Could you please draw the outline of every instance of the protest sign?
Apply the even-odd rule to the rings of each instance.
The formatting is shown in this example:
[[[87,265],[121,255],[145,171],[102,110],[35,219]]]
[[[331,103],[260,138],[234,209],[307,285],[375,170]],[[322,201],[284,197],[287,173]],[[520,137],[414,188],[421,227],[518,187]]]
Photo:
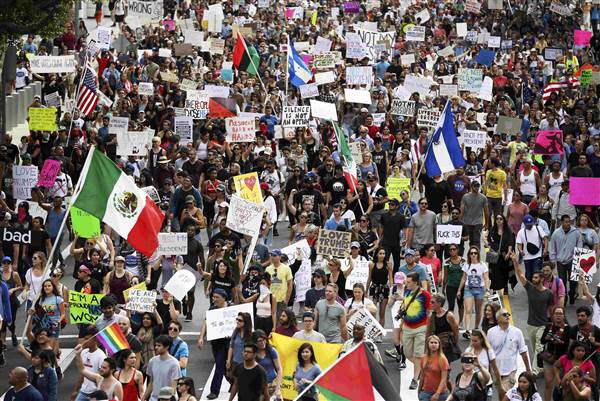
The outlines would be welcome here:
[[[125,308],[126,310],[143,313],[145,312],[154,313],[156,298],[156,293],[153,291],[144,290],[140,289],[130,289],[128,299]]]
[[[56,115],[57,109],[55,108],[29,107],[29,130],[34,131],[56,131],[58,128],[56,120]]]
[[[328,72],[323,72],[314,74],[314,79],[317,85],[322,85],[335,82],[336,80],[336,75],[334,71],[326,71]]]
[[[376,45],[380,43],[386,43],[386,48],[391,49],[395,41],[396,31],[384,32],[380,32],[365,30],[367,29],[357,28],[356,31],[359,36],[361,41],[365,46],[368,52],[368,56],[373,60],[378,58],[381,51],[381,47],[378,48]]]
[[[386,113],[372,113],[373,120],[373,124],[378,127],[380,127],[381,126],[383,122],[385,122]]]
[[[468,42],[475,43],[477,43],[479,39],[479,35],[478,31],[472,30],[470,32],[469,30],[465,36],[465,40]]]
[[[319,95],[318,88],[318,84],[314,83],[312,84],[308,84],[302,85],[299,87],[300,91],[300,94],[302,99],[306,99],[318,96]]]
[[[442,96],[450,97],[457,96],[458,94],[458,86],[454,84],[440,84],[439,89],[439,95]]]
[[[487,76],[483,78],[483,80],[481,88],[477,97],[480,99],[487,101],[492,101],[493,93],[493,81],[491,77]]]
[[[230,92],[230,88],[228,86],[210,85],[205,85],[204,91],[205,90],[207,94],[208,92],[209,97],[214,98],[225,98],[229,97]]]
[[[61,106],[61,99],[57,91],[52,93],[44,95],[44,100],[47,107],[52,107],[57,108]]]
[[[300,267],[294,276],[294,280],[296,292],[296,296],[295,300],[298,302],[304,301],[306,293],[311,287],[311,280],[312,276],[310,256],[311,254],[311,248],[305,238],[288,246],[281,249],[282,254],[287,256],[290,264],[295,263],[296,259],[297,250],[300,250],[302,257],[302,261]]]
[[[272,333],[271,343],[277,350],[282,367],[282,374],[281,389],[282,395],[285,400],[293,400],[297,398],[298,393],[296,392],[293,380],[298,362],[298,350],[303,343],[310,343],[314,351],[315,358],[318,362],[320,368],[324,371],[337,360],[340,352],[342,348],[342,344],[336,344],[322,343],[300,340],[288,336]],[[231,332],[227,335],[231,336]]]
[[[123,294],[125,301],[128,301],[129,297],[129,292],[132,290],[138,289],[139,290],[146,290],[147,288],[145,281],[142,281],[142,282],[126,289],[123,292]]]
[[[214,54],[222,55],[224,52],[225,41],[222,39],[214,38],[210,38],[210,42],[209,53]]]
[[[426,8],[421,10],[414,15],[414,19],[420,24],[423,24],[430,20],[430,15]]]
[[[139,82],[138,85],[138,94],[141,95],[152,96],[154,93],[154,86],[152,82]]]
[[[402,200],[400,194],[404,190],[410,194],[411,190],[410,178],[404,178],[388,177],[387,180],[386,187],[389,199],[396,199],[400,201]],[[388,206],[386,203],[386,208]]]
[[[481,69],[463,68],[459,68],[458,79],[458,91],[467,91],[477,93],[479,92],[482,84],[483,78],[483,72]]]
[[[361,90],[344,88],[344,97],[346,102],[349,103],[365,104],[370,105],[371,103],[371,95],[370,91],[366,90]]]
[[[406,101],[394,98],[391,105],[390,110],[390,114],[408,117],[414,117],[416,109],[416,105],[415,101]]]
[[[441,113],[438,109],[434,109],[420,108],[417,115],[417,126],[422,127],[434,128],[437,126]]]
[[[86,294],[70,290],[68,292],[69,301],[68,299],[69,309],[69,322],[72,324],[93,324],[102,313],[100,306],[100,300],[105,296],[102,294]]]
[[[112,35],[112,31],[110,27],[98,26],[97,31],[97,38],[96,43],[98,48],[102,50],[109,50],[111,46]]]
[[[128,117],[120,117],[112,116],[110,119],[108,128],[109,134],[126,133],[128,129],[129,119]]]
[[[587,88],[592,82],[592,77],[593,71],[590,69],[585,69],[581,70],[581,75],[579,80],[582,88]]]
[[[349,334],[351,335],[354,325],[359,324],[364,327],[364,335],[366,339],[375,340],[381,336],[385,336],[386,331],[381,325],[371,314],[367,309],[363,307],[363,308],[356,310],[348,320],[347,323],[347,329]]]
[[[352,14],[356,14],[360,13],[360,3],[357,1],[345,1],[343,4],[343,9],[345,13]]]
[[[488,39],[488,40],[487,44],[489,48],[500,48],[501,44],[501,37],[499,36],[490,36]]]
[[[332,43],[332,41],[321,36],[318,36],[317,39],[313,52],[315,55],[322,54],[330,51]]]
[[[35,56],[29,60],[30,68],[32,73],[42,74],[49,73],[70,73],[75,71],[78,64],[73,54],[68,56]]]
[[[346,232],[331,230],[320,229],[319,237],[317,241],[317,254],[337,258],[344,258],[349,253],[351,240],[351,232]]]
[[[350,151],[352,155],[353,160],[358,164],[362,163],[363,161],[362,153],[363,153],[361,146],[362,141],[358,141],[354,142],[348,143]]]
[[[61,167],[61,162],[57,160],[45,159],[43,167],[39,175],[37,186],[48,188],[52,188],[57,176],[60,171]]]
[[[465,11],[476,14],[480,14],[481,4],[476,0],[467,0],[464,7]]]
[[[487,131],[471,130],[465,129],[462,134],[463,143],[465,147],[470,147],[476,149],[481,149],[486,147],[487,137]]]
[[[579,248],[575,248],[572,261],[570,280],[578,282],[582,277],[584,281],[588,285],[592,283],[594,273],[597,271],[597,266],[596,253],[594,249]]]
[[[564,54],[564,53],[563,49],[559,48],[554,48],[546,47],[544,50],[544,59],[547,60],[558,60],[562,58]]]
[[[460,37],[466,37],[468,30],[468,26],[466,22],[460,22],[456,24],[456,28],[457,36]]]
[[[235,195],[231,197],[227,215],[226,226],[232,230],[245,235],[254,236],[258,235],[262,221],[264,207],[260,204],[254,203]]]
[[[204,91],[198,91],[191,90],[186,92],[185,109],[185,115],[191,117],[195,119],[206,119],[209,111],[209,95]]]
[[[569,181],[569,202],[571,205],[600,206],[600,178],[582,177],[571,177]]]
[[[163,288],[167,291],[176,299],[180,301],[186,296],[188,291],[193,288],[196,282],[196,278],[194,274],[187,270],[183,269],[175,272],[174,274],[166,284]]]
[[[193,44],[191,45],[197,46],[204,41],[204,32],[193,29],[182,29],[182,34],[184,37],[184,43]]]
[[[511,40],[502,40],[501,43],[501,49],[506,51],[512,49],[513,45],[513,41]]]
[[[310,106],[283,106],[282,116],[281,123],[282,127],[304,127],[308,126],[310,119]]]
[[[556,1],[553,1],[550,6],[550,11],[551,11],[563,16],[571,16],[572,12],[568,5],[560,3]]]
[[[178,57],[190,55],[192,55],[194,51],[193,45],[188,43],[177,43],[173,45],[173,47],[174,55]]]
[[[515,134],[520,131],[522,123],[522,119],[518,118],[514,118],[505,116],[499,116],[497,125],[496,132],[503,134],[507,134],[511,135]]]
[[[225,119],[225,123],[227,135],[227,141],[231,143],[238,142],[254,142],[256,138],[256,123],[254,118],[242,117],[232,117]]]
[[[252,303],[242,303],[244,304],[235,305],[223,308],[218,308],[206,311],[206,329],[207,341],[230,337],[236,327],[236,319],[239,313],[248,313],[253,321],[254,315]]]
[[[353,260],[354,267],[346,279],[346,284],[345,289],[351,291],[352,291],[354,283],[362,283],[366,287],[368,279],[369,273],[369,260]],[[345,265],[342,270],[345,271],[349,268],[349,264],[346,261],[349,259],[344,259]]]
[[[448,224],[444,225],[440,224],[436,226],[436,244],[460,244],[462,233],[463,225],[454,225]]]
[[[543,131],[538,131],[535,137],[535,142],[532,153],[534,154],[549,155],[564,155],[563,136],[562,130],[541,130]]]
[[[263,203],[262,193],[259,186],[259,182],[258,175],[255,171],[251,173],[244,174],[238,175],[233,177],[235,187],[237,195],[244,199],[257,204],[262,205]]]
[[[408,66],[415,62],[415,54],[413,53],[409,53],[411,54],[404,54],[400,56],[401,65],[404,66]]]
[[[489,10],[502,10],[502,6],[503,0],[487,0],[487,5]]]
[[[159,57],[166,58],[171,58],[172,56],[172,52],[170,48],[159,48],[159,52],[158,53]]]
[[[14,165],[12,170],[13,188],[13,197],[16,199],[22,199],[26,200],[31,198],[31,188],[37,185],[38,177],[38,168],[35,166]]]
[[[476,58],[476,62],[482,65],[488,66],[488,67],[492,65],[495,57],[495,52],[492,50],[484,49],[480,49],[478,54]]]
[[[347,32],[346,37],[346,58],[354,58],[361,59],[369,56],[369,51],[367,47],[363,43],[360,37],[357,33],[351,32]]]
[[[176,135],[180,137],[179,143],[184,146],[188,144],[193,142],[193,118],[185,116],[181,117],[174,117],[174,131]]]
[[[124,133],[119,131],[116,135],[117,139],[117,155],[124,156],[136,156],[145,155],[150,146],[151,140],[148,136],[148,133],[144,131],[129,131]]]
[[[127,13],[128,17],[137,17],[143,21],[160,21],[163,16],[163,0],[151,0],[147,1],[143,0],[128,0],[128,9]]]
[[[369,85],[372,83],[373,77],[372,67],[366,66],[359,67],[346,67],[346,85]]]
[[[427,96],[430,91],[431,85],[436,83],[429,78],[425,77],[421,77],[414,75],[406,75],[404,82],[404,88],[411,94],[415,92],[419,93],[422,96]]]
[[[99,219],[76,207],[72,205],[70,212],[71,224],[74,232],[81,238],[93,238],[101,233],[100,227],[100,223]]]
[[[407,29],[405,36],[405,40],[408,41],[424,41],[425,39],[425,27],[423,26],[412,26]]]
[[[161,71],[160,74],[161,79],[166,82],[174,83],[178,83],[179,79],[178,75],[174,72],[170,71]]]
[[[187,233],[183,232],[173,232],[169,233],[158,233],[158,241],[157,256],[161,256],[163,255],[170,256],[183,255],[187,254],[188,250],[188,246]]]
[[[337,112],[335,104],[333,103],[324,102],[310,99],[311,113],[314,118],[321,118],[327,120],[338,121],[337,116]]]
[[[573,35],[574,45],[581,46],[589,46],[592,35],[592,31],[580,30],[574,30]]]
[[[323,52],[325,53],[315,54],[313,58],[313,63],[314,67],[318,70],[326,70],[330,69],[335,68],[336,62],[336,54],[332,52]]]
[[[195,81],[185,78],[184,77],[181,83],[180,82],[180,87],[181,89],[186,91],[195,90],[197,89],[198,83]]]

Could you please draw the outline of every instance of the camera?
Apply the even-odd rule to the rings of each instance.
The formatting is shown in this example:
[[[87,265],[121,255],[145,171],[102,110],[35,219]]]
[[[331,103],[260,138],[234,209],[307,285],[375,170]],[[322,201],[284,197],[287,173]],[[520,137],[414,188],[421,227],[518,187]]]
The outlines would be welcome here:
[[[399,321],[399,320],[403,319],[406,315],[406,311],[402,308],[400,308],[396,316],[395,315],[395,320]]]

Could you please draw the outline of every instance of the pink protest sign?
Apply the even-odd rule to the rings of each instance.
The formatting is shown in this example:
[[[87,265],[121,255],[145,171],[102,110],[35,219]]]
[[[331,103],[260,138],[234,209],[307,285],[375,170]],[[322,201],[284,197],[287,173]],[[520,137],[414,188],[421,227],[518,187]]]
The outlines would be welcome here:
[[[175,29],[175,21],[173,20],[163,20],[162,23],[166,31],[174,31]]]
[[[313,56],[311,55],[303,55],[305,54],[301,55],[301,57],[303,60],[307,65],[313,60]]]
[[[294,12],[295,12],[294,8],[286,8],[285,13],[285,17],[288,19],[292,19],[294,16]]]
[[[344,12],[349,13],[360,13],[360,3],[356,1],[347,1],[343,3],[344,11]]]
[[[589,46],[590,44],[590,40],[592,36],[592,32],[591,31],[579,30],[574,30],[574,45],[583,46]]]
[[[600,178],[575,177],[571,177],[569,181],[570,182],[569,197],[569,203],[573,205],[577,205],[596,206],[600,205]]]
[[[39,175],[38,181],[37,185],[42,187],[49,188],[53,187],[54,183],[59,172],[61,167],[60,161],[55,160],[47,159],[44,163],[42,170]]]
[[[533,150],[533,154],[550,155],[563,155],[564,153],[563,141],[562,140],[563,136],[561,130],[542,130],[537,133],[535,139],[535,144]]]

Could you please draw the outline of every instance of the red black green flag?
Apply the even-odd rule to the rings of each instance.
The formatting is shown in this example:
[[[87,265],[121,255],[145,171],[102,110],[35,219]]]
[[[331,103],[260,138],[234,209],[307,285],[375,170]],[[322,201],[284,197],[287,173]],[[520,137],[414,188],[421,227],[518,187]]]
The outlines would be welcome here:
[[[237,40],[233,50],[233,64],[237,69],[241,71],[245,71],[251,75],[257,75],[257,70],[259,63],[260,59],[258,54],[256,50],[253,46],[248,47],[242,35],[238,31]]]

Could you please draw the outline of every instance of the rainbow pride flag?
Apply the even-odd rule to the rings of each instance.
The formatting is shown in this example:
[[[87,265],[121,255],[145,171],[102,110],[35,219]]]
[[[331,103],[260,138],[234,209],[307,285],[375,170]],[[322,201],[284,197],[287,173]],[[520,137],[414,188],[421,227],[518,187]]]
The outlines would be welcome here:
[[[113,323],[100,331],[96,336],[97,340],[100,342],[110,357],[111,356],[122,350],[130,348],[130,346],[125,336],[117,323]]]

